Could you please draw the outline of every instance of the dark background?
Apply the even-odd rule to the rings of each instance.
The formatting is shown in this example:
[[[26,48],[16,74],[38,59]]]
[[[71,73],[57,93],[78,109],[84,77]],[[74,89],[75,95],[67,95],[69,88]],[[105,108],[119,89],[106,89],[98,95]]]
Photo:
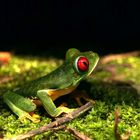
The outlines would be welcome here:
[[[15,1],[15,0],[7,1],[1,1],[0,8],[0,50],[10,50],[14,51],[18,53],[36,53],[48,51],[63,52],[69,48],[74,47],[78,48],[82,50],[94,50],[100,54],[115,53],[130,51],[136,50],[140,48],[140,11],[139,12],[140,3],[139,1],[121,0],[106,0],[108,1],[102,0],[68,0],[70,1],[65,0],[53,1],[54,0],[47,1],[19,0]]]

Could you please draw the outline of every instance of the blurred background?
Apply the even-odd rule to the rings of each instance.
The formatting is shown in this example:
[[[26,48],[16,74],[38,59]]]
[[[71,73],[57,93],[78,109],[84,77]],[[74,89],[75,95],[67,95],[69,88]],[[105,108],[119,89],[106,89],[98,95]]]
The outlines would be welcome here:
[[[1,12],[0,13],[1,20],[0,21],[0,51],[12,51],[16,53],[28,53],[35,54],[50,51],[53,55],[53,52],[61,53],[63,54],[68,48],[75,47],[81,50],[94,50],[101,55],[112,53],[117,53],[129,51],[138,50],[140,45],[139,35],[140,31],[140,12],[139,7],[140,1],[127,1],[123,0],[109,1],[100,0],[96,1],[90,0],[77,0],[65,1],[67,0],[59,1],[40,1],[26,0],[18,1],[14,0],[12,1],[1,1],[0,8]]]

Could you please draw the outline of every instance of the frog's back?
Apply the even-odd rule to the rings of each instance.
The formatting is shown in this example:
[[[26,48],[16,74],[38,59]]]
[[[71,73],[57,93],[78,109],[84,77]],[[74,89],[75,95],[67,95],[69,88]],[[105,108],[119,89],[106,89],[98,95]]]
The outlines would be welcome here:
[[[27,83],[27,84],[24,85],[20,88],[15,91],[16,93],[21,95],[24,96],[36,96],[38,90],[49,89],[59,89],[67,87],[71,85],[72,83],[72,77],[67,74],[66,74],[68,71],[65,71],[62,64],[62,66],[61,66],[54,71],[47,75],[32,81]],[[64,75],[64,70],[65,72],[65,73]]]
[[[43,76],[45,77],[42,77],[27,83],[18,89],[13,92],[17,92],[15,93],[19,94],[23,96],[30,96],[28,95],[32,96],[36,96],[38,90],[50,88],[49,82],[48,84],[46,80],[47,76]]]

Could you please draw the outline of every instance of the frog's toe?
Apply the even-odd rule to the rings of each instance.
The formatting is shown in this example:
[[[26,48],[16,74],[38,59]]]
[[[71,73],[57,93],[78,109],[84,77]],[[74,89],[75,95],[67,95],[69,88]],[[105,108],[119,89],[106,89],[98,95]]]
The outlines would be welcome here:
[[[83,97],[83,99],[85,99],[87,101],[93,103],[91,104],[95,104],[95,100],[93,100],[89,98]]]
[[[84,104],[81,102],[81,98],[79,97],[75,97],[75,99],[78,105],[81,106]]]
[[[35,123],[41,122],[40,121],[40,116],[36,114],[33,114],[32,116],[28,113],[24,113],[23,115],[19,117],[20,121],[25,121],[23,120],[28,119]]]
[[[36,114],[33,114],[32,118],[33,122],[37,123],[40,122],[40,116]]]
[[[71,109],[70,109],[66,107],[61,107],[61,108],[63,111],[63,113],[68,114],[74,111],[75,110],[77,110],[73,108]]]
[[[78,96],[80,97],[75,97],[75,99],[78,105],[81,106],[83,105],[82,100],[83,98],[84,101],[91,102],[93,104],[95,104],[95,100],[92,100],[91,98],[84,96]]]

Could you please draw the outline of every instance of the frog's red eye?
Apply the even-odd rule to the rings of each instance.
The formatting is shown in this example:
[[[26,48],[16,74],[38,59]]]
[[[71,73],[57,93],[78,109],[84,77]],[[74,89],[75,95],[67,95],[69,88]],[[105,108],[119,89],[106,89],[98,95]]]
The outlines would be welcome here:
[[[87,58],[83,56],[81,56],[77,58],[76,63],[76,67],[78,71],[82,72],[86,72],[88,70],[89,66],[89,62]]]

